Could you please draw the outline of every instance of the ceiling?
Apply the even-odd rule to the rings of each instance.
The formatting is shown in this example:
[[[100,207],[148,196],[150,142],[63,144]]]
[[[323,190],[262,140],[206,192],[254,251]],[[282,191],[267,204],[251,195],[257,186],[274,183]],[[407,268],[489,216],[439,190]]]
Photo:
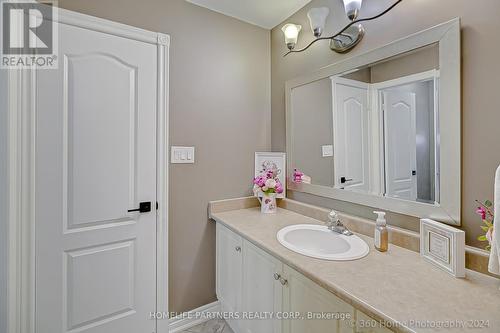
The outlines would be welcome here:
[[[267,29],[271,29],[282,22],[312,0],[185,0],[189,2],[238,19]]]

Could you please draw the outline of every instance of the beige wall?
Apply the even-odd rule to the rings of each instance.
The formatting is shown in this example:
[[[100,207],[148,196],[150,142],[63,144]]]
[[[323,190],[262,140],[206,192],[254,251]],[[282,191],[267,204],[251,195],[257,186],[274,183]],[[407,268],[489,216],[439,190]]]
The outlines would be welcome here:
[[[342,75],[342,77],[347,79],[354,80],[366,83],[371,83],[371,69],[370,67],[366,67],[344,75]]]
[[[59,0],[60,7],[113,20],[149,30],[171,34],[170,67],[170,145],[191,145],[196,147],[196,163],[192,165],[170,165],[170,236],[169,243],[170,287],[170,311],[183,311],[190,310],[215,300],[215,224],[207,220],[207,202],[211,200],[249,195],[253,176],[254,152],[270,149],[270,32],[188,3],[183,0]]]
[[[424,72],[435,69],[439,69],[439,48],[437,43],[414,51],[408,52],[368,66],[342,76],[344,78],[369,83],[377,83],[399,78],[410,75]]]
[[[439,48],[437,44],[420,49],[417,51],[411,52],[398,57],[391,58],[390,60],[376,64],[371,67],[371,83],[376,83],[390,80],[418,73],[424,72],[435,69],[439,69]]]
[[[286,80],[305,74],[337,61],[381,46],[394,40],[457,17],[462,17],[463,110],[462,112],[463,128],[462,220],[468,244],[479,246],[485,245],[475,239],[481,231],[479,218],[474,214],[475,206],[474,199],[492,199],[494,172],[500,161],[500,138],[497,134],[500,121],[500,113],[497,96],[499,83],[494,79],[500,77],[500,68],[498,61],[500,46],[497,42],[500,29],[500,21],[497,16],[500,11],[500,2],[496,0],[471,1],[467,0],[405,0],[395,9],[387,15],[375,21],[364,23],[367,33],[363,41],[351,53],[339,55],[329,50],[328,42],[318,43],[302,54],[293,54],[285,58],[281,57],[286,51],[280,26],[272,30],[271,38],[272,48],[272,144],[274,150],[285,150],[285,124],[284,85]],[[298,47],[302,47],[311,40],[312,36],[306,14],[311,7],[327,6],[331,9],[326,28],[325,35],[333,32],[346,23],[346,18],[340,1],[324,0],[313,0],[311,3],[285,21],[303,25]],[[370,209],[319,198],[302,194],[290,193],[295,198],[329,207],[337,206],[366,216],[370,213]],[[370,1],[363,2],[362,15],[367,16],[378,12],[393,1],[388,0]],[[390,219],[412,228],[417,228],[416,219],[400,217]]]
[[[333,145],[332,116],[332,91],[330,78],[326,78],[293,89],[292,92],[291,104],[294,110],[292,119],[294,138],[294,145],[293,158],[296,164],[292,166],[302,171],[312,179],[311,183],[326,186],[334,186],[334,161],[333,157],[322,157],[322,145]]]

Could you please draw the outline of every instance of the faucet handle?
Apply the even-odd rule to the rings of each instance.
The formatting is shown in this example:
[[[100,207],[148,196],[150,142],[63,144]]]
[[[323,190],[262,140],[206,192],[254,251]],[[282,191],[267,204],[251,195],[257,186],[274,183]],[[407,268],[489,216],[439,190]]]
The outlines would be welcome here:
[[[339,221],[339,218],[337,212],[333,210],[330,210],[332,211],[328,214],[328,218],[330,222],[330,223],[334,223]]]

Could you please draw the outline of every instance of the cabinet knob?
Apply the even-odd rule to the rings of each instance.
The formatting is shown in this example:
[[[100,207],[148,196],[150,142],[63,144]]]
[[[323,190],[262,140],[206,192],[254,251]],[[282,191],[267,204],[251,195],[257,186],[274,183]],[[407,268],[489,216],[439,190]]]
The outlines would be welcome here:
[[[237,252],[241,252],[241,247],[240,246],[236,246],[235,249]]]
[[[283,286],[284,286],[288,284],[288,283],[287,279],[282,278],[281,276],[279,280],[280,282]]]
[[[283,286],[287,284],[288,282],[287,280],[282,277],[279,273],[274,273],[274,279],[280,282]]]

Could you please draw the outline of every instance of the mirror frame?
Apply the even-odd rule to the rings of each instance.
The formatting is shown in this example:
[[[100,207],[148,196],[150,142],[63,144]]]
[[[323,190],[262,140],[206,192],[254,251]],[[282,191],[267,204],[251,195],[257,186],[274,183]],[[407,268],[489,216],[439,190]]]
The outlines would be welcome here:
[[[293,170],[288,170],[287,188],[292,191],[301,192],[376,208],[420,218],[429,218],[449,224],[460,226],[461,222],[461,54],[460,19],[456,18],[452,20],[400,39],[381,47],[336,63],[326,66],[315,72],[287,81],[285,87],[287,163],[290,168],[294,166],[293,146],[291,93],[294,88],[362,67],[420,48],[438,43],[439,53],[440,86],[439,95],[447,98],[439,98],[440,168],[440,203],[434,204],[416,202],[376,195],[347,191],[326,186],[302,183],[298,184],[289,180]]]

